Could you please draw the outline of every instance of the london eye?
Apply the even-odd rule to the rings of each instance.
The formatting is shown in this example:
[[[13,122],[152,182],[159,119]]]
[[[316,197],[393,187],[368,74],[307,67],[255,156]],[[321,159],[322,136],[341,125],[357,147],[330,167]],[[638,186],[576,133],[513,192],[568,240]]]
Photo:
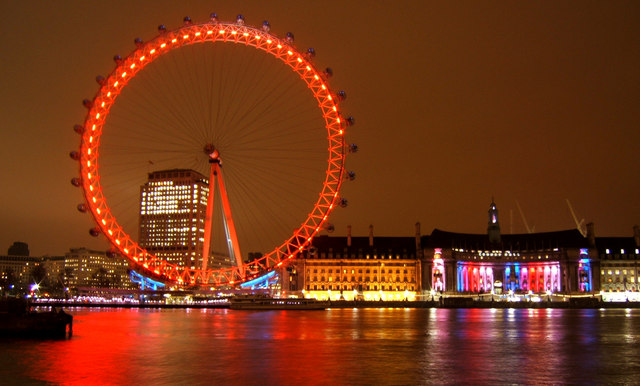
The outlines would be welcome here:
[[[83,102],[88,111],[84,122],[73,129],[81,136],[79,149],[69,155],[79,163],[79,174],[71,183],[81,188],[85,200],[77,208],[92,215],[96,225],[89,230],[93,236],[104,235],[115,252],[128,259],[139,272],[169,283],[185,286],[223,287],[239,284],[286,264],[311,244],[313,237],[323,230],[332,230],[328,218],[331,211],[347,202],[339,193],[342,182],[355,176],[345,170],[345,155],[358,147],[346,144],[345,135],[354,118],[342,115],[339,104],[345,97],[344,92],[332,92],[328,83],[332,69],[319,70],[313,61],[315,49],[297,50],[291,32],[281,39],[272,33],[268,21],[257,27],[248,26],[240,14],[234,22],[221,22],[213,13],[205,23],[195,23],[187,16],[180,27],[170,30],[161,25],[156,36],[146,41],[135,39],[135,49],[127,56],[114,56],[115,67],[109,75],[97,77],[99,88],[94,97]],[[197,223],[179,226],[187,230],[193,227],[194,236],[183,242],[197,247],[199,254],[179,264],[142,242],[142,219],[147,209],[143,204],[151,176],[158,171],[183,171],[193,171],[202,178],[200,190],[208,193]],[[185,192],[183,200],[195,203],[202,198]],[[215,256],[222,256],[230,264],[217,266]],[[164,203],[167,211],[177,203]]]

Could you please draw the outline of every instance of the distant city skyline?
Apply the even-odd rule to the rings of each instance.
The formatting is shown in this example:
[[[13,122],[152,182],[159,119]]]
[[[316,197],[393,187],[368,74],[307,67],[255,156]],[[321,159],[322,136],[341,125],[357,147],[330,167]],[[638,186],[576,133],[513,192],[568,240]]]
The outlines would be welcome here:
[[[5,3],[0,44],[9,54],[0,66],[5,75],[0,92],[4,168],[0,172],[3,221],[0,232],[0,246],[6,250],[17,240],[28,244],[32,255],[62,255],[71,248],[107,249],[106,241],[88,236],[93,220],[74,209],[84,198],[68,181],[79,173],[67,153],[78,148],[78,137],[72,129],[87,113],[80,101],[96,93],[95,75],[107,75],[114,67],[113,54],[126,55],[134,49],[133,38],[151,39],[160,23],[175,29],[187,15],[196,23],[208,20],[210,12],[217,12],[221,20],[230,21],[242,13],[249,25],[259,25],[267,18],[278,37],[293,31],[297,48],[315,47],[318,68],[332,67],[331,88],[346,91],[349,98],[340,105],[346,115],[354,115],[357,124],[347,131],[347,140],[360,146],[358,153],[348,156],[347,169],[356,171],[356,180],[345,182],[341,194],[350,204],[331,213],[334,235],[344,235],[349,224],[354,235],[365,235],[371,223],[377,236],[412,235],[414,223],[420,222],[425,233],[435,228],[457,232],[482,233],[486,228],[486,206],[493,196],[500,211],[502,232],[527,233],[527,227],[541,232],[576,228],[566,200],[570,201],[578,220],[594,223],[597,236],[633,236],[633,225],[640,223],[639,179],[640,159],[635,148],[640,139],[640,78],[639,3],[630,1],[585,3],[438,3],[411,1],[400,4],[330,1],[316,4],[284,2],[177,2],[163,1],[126,3]]]

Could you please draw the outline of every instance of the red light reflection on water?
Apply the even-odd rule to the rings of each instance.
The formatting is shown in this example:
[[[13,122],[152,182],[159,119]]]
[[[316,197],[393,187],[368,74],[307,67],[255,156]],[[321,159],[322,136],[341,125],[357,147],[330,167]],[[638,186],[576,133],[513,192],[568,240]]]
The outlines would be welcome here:
[[[127,366],[123,366],[122,359],[137,356],[144,357],[143,352],[145,348],[137,338],[140,330],[144,334],[153,334],[153,319],[162,316],[158,314],[150,314],[149,329],[139,325],[142,321],[130,318],[130,314],[109,310],[104,310],[100,312],[83,312],[75,316],[74,335],[71,339],[63,342],[49,342],[41,348],[38,356],[34,358],[33,366],[36,371],[33,375],[40,379],[59,384],[124,384],[135,378],[135,374],[131,374],[132,368]]]
[[[322,311],[149,310],[135,309],[97,310],[74,310],[74,338],[63,341],[36,341],[0,342],[0,383],[31,383],[38,381],[56,384],[254,384],[446,384],[467,383],[490,384],[517,383],[632,383],[640,369],[640,313],[634,311],[490,309],[334,309]]]

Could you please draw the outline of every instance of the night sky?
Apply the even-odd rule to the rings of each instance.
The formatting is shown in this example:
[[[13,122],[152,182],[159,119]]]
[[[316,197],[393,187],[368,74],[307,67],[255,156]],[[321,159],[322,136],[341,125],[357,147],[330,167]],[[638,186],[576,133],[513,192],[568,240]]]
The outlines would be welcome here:
[[[459,232],[484,233],[487,225],[487,211],[493,196],[499,209],[503,233],[526,233],[517,205],[521,207],[529,226],[543,232],[576,227],[565,200],[569,199],[579,219],[594,223],[597,236],[631,236],[633,224],[640,224],[640,158],[636,150],[640,141],[640,1],[437,2],[417,1],[171,1],[46,2],[3,2],[0,6],[0,70],[0,138],[3,166],[0,170],[0,254],[15,241],[28,242],[32,255],[62,254],[72,247],[106,248],[106,242],[87,235],[93,220],[74,209],[82,200],[81,191],[68,182],[77,175],[77,164],[67,156],[80,143],[72,125],[83,122],[86,111],[80,101],[93,97],[98,88],[94,76],[108,74],[113,68],[113,54],[127,55],[134,49],[133,38],[152,39],[160,23],[171,29],[180,26],[184,15],[203,23],[212,11],[230,22],[240,12],[251,26],[268,19],[275,34],[295,33],[297,48],[315,47],[318,68],[331,67],[335,74],[329,82],[333,90],[346,90],[348,98],[340,108],[357,119],[347,138],[361,149],[347,160],[348,168],[358,173],[355,181],[343,184],[342,196],[349,200],[349,208],[333,211],[331,221],[336,227],[335,235],[345,235],[347,225],[352,225],[354,235],[367,235],[369,223],[380,236],[412,235],[418,220],[425,235],[435,228]]]

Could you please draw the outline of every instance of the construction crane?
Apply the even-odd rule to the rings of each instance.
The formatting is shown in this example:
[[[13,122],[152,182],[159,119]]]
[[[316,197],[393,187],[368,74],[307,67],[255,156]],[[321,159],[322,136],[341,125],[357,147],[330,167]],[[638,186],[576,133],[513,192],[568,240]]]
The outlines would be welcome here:
[[[516,204],[519,211],[524,224],[526,230],[529,234],[533,233],[535,229],[535,224],[534,226],[530,228],[527,222],[524,214],[520,206],[518,201],[516,199]]]
[[[583,237],[586,237],[587,231],[586,232],[586,227],[584,224],[584,219],[578,220],[576,215],[569,200],[570,199],[565,199],[572,216],[574,221],[576,225],[576,229],[581,233]]]

